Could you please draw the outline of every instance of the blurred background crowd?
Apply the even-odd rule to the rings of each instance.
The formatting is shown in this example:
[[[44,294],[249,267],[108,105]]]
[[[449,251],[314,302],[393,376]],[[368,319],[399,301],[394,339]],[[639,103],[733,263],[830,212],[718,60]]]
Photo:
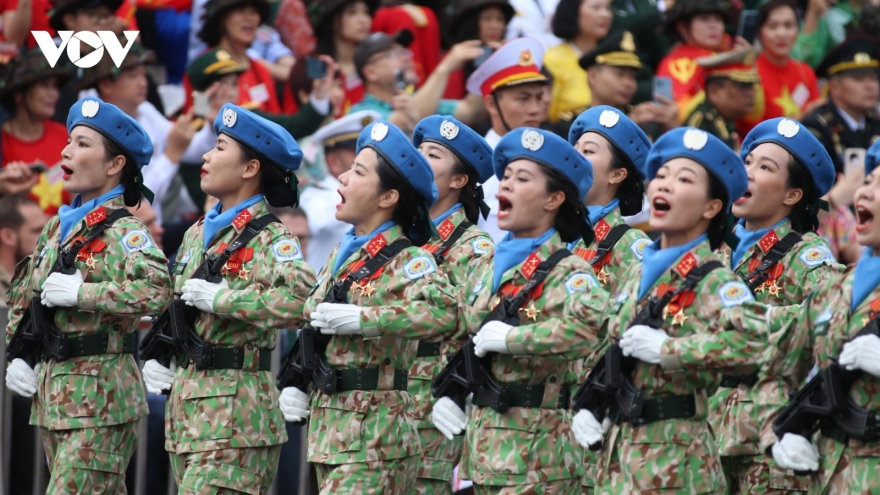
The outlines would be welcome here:
[[[864,152],[880,134],[878,66],[880,33],[880,0],[424,0],[417,3],[389,0],[0,0],[0,291],[5,292],[15,264],[32,252],[45,221],[72,198],[63,190],[59,156],[68,139],[64,122],[70,106],[84,95],[98,95],[138,120],[154,141],[154,156],[142,173],[156,200],[135,210],[172,261],[186,229],[214,203],[198,187],[203,155],[215,145],[211,124],[224,102],[235,102],[283,125],[305,150],[306,163],[298,172],[301,208],[275,211],[300,241],[316,272],[347,228],[334,218],[339,175],[353,163],[357,135],[372,119],[387,119],[409,132],[423,117],[437,113],[453,115],[491,140],[516,127],[543,127],[567,137],[569,125],[583,110],[602,104],[621,108],[653,138],[674,127],[690,124],[716,135],[737,151],[746,132],[763,120],[783,116],[802,121],[826,146],[839,173],[819,228],[841,262],[853,262],[859,257],[850,198],[862,178]],[[46,31],[60,43],[80,43],[66,32],[113,31],[127,47],[124,31],[140,32],[119,67],[106,51],[96,66],[84,69],[69,63],[66,50],[52,67],[31,32]],[[477,73],[487,63],[498,76],[505,63],[491,57],[505,42],[522,37],[537,38],[544,53],[529,53],[550,83],[506,85],[495,76],[493,88],[480,87],[490,76]],[[30,493],[34,456],[18,455],[11,460],[12,493]],[[157,449],[148,482],[163,486],[167,459],[159,434],[149,442]],[[12,428],[18,444],[31,443],[26,423],[30,401],[14,402],[21,427]],[[286,456],[299,464],[297,435],[293,435]],[[151,397],[151,408],[161,422],[162,397]],[[279,470],[279,486],[296,483]],[[94,48],[81,44],[83,57]]]

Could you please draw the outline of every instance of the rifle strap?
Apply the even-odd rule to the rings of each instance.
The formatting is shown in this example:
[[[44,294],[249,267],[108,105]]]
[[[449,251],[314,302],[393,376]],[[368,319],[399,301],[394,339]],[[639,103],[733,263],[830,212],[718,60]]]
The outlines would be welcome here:
[[[459,224],[449,237],[438,246],[433,246],[428,249],[433,255],[438,266],[442,265],[445,261],[445,256],[453,246],[465,233],[473,224],[466,220]]]
[[[677,296],[684,292],[694,290],[701,280],[707,275],[716,269],[723,267],[724,265],[721,261],[713,260],[705,263],[691,270],[686,277],[684,282],[674,291],[667,292],[658,302],[657,310],[662,310]],[[644,305],[643,310],[647,309],[651,305]]]
[[[509,298],[506,296],[502,297],[502,302],[507,304],[514,308],[520,309],[528,302],[531,297],[531,292],[534,288],[543,283],[546,278],[554,267],[561,261],[572,254],[568,249],[563,248],[554,252],[544,261],[539,264],[532,276],[516,295]]]
[[[796,245],[802,240],[802,236],[796,232],[792,231],[783,238],[775,243],[768,254],[763,258],[761,264],[750,273],[743,277],[747,284],[752,293],[765,282],[769,276],[767,272],[773,267]]]
[[[118,220],[128,217],[133,215],[128,210],[121,208],[112,212],[92,229],[87,238],[76,240],[70,243],[64,248],[60,250],[59,256],[62,261],[62,264],[57,263],[51,267],[49,274],[59,271],[65,266],[72,267],[81,249],[89,244],[100,236]]]
[[[628,232],[632,227],[624,223],[613,228],[603,240],[598,243],[596,251],[592,259],[587,260],[591,266],[596,266],[596,264],[603,260],[607,253],[609,253],[626,232]]]
[[[377,271],[388,263],[401,252],[412,245],[411,241],[404,237],[384,247],[373,257],[357,270],[351,273],[340,282],[340,286],[336,290],[338,295],[348,294],[351,286],[354,282],[360,282],[371,277]],[[331,291],[333,290],[331,285]]]
[[[247,223],[241,234],[237,237],[218,255],[210,257],[206,257],[194,273],[206,273],[210,276],[216,276],[220,274],[222,268],[233,255],[236,251],[245,246],[265,228],[270,224],[274,222],[280,223],[280,221],[274,214],[268,213],[258,218],[254,218]]]

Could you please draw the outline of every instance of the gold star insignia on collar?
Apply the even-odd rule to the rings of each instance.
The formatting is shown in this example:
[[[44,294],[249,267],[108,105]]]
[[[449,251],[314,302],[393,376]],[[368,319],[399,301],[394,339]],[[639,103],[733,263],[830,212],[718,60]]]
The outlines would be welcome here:
[[[520,308],[520,311],[526,313],[526,320],[536,321],[538,315],[541,311],[536,308],[533,301],[528,308]]]

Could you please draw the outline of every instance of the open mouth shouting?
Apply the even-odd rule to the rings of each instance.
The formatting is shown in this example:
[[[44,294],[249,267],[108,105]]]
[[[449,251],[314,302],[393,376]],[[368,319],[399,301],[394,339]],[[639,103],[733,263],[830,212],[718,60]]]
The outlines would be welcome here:
[[[736,206],[745,202],[752,197],[752,193],[747,189],[743,196],[735,201]]]
[[[657,217],[662,217],[666,215],[670,210],[671,206],[666,198],[661,196],[657,196],[651,203],[652,209],[651,213]]]
[[[336,207],[337,210],[341,209],[345,203],[346,202],[345,197],[341,192],[340,190],[336,190],[339,195],[341,199],[340,203],[337,204]]]
[[[504,195],[498,195],[497,197],[499,204],[498,219],[502,219],[507,217],[510,215],[512,208],[512,204],[510,200]]]
[[[63,164],[61,165],[61,169],[63,172],[63,180],[69,180],[73,173],[73,170],[69,167]]]
[[[856,231],[859,232],[864,232],[871,228],[874,220],[874,214],[864,206],[857,204],[855,211],[857,220]]]

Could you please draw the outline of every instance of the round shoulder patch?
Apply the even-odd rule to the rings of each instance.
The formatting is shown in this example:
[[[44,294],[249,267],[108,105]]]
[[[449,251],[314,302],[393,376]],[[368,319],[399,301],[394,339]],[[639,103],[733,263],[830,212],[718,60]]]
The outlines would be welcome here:
[[[718,292],[718,294],[724,307],[730,307],[737,306],[745,302],[755,300],[749,288],[744,283],[735,281],[731,281],[722,285]]]
[[[812,247],[801,253],[799,257],[808,267],[813,267],[825,264],[831,264],[836,262],[836,261],[832,253],[825,247]]]
[[[493,242],[489,239],[477,239],[471,242],[473,250],[476,254],[486,254],[493,250],[495,246]]]
[[[273,244],[272,249],[275,261],[279,263],[303,259],[302,253],[298,243],[294,240],[289,238],[285,238]]]
[[[583,272],[579,272],[570,276],[564,284],[567,292],[571,295],[577,292],[583,292],[589,287],[597,287],[598,283],[593,275]]]
[[[123,246],[127,253],[130,253],[153,247],[153,242],[145,230],[136,230],[128,233],[123,237],[122,242]]]
[[[643,260],[644,249],[652,242],[648,239],[640,238],[635,241],[631,244],[630,249],[634,256],[639,260]]]
[[[436,266],[432,257],[422,256],[418,256],[409,261],[404,267],[404,273],[407,279],[412,280],[416,280],[436,271]]]
[[[533,151],[537,151],[543,146],[544,140],[544,136],[540,133],[534,130],[531,129],[524,131],[521,137],[521,143],[524,148]]]

